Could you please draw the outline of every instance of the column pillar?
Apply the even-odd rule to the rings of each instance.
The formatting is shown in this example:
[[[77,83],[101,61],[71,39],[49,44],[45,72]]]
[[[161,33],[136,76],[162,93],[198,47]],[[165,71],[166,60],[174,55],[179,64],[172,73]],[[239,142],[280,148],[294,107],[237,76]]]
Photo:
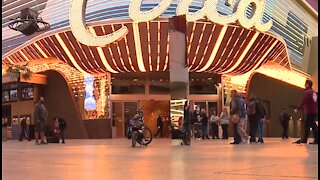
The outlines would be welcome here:
[[[175,16],[169,19],[169,34],[170,38],[169,45],[169,50],[170,84],[170,94],[171,98],[170,103],[171,108],[170,109],[171,124],[173,129],[178,128],[182,129],[177,125],[182,124],[183,118],[183,109],[185,101],[188,100],[189,92],[189,76],[187,60],[186,51],[187,46],[186,31],[186,27],[187,25],[185,15],[183,16]],[[172,139],[177,138],[177,131],[172,130]],[[180,118],[181,123],[178,122]]]

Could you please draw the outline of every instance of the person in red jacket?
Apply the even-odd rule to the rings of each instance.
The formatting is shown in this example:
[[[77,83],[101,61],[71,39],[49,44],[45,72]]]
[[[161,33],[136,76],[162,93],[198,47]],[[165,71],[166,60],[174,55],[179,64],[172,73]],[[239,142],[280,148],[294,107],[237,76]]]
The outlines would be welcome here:
[[[303,109],[306,116],[305,128],[305,132],[304,137],[294,143],[300,144],[301,143],[307,143],[307,141],[309,134],[310,128],[311,126],[314,136],[314,142],[308,144],[318,144],[318,128],[315,121],[317,117],[318,111],[317,93],[312,89],[312,86],[313,84],[311,80],[306,80],[305,87],[305,94],[302,101],[297,109],[295,109],[296,113],[299,109],[300,111],[303,107]]]

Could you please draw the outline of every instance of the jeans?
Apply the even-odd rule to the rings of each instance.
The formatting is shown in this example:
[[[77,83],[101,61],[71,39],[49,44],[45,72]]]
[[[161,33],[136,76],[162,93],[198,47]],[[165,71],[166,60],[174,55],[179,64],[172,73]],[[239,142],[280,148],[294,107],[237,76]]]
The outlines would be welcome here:
[[[249,136],[250,134],[250,142],[256,142],[256,134],[258,123],[258,117],[255,115],[250,115],[252,116],[248,116],[249,123],[250,127]]]
[[[246,133],[247,131],[247,127],[248,117],[247,115],[244,119],[243,124],[243,128],[245,131]]]
[[[228,124],[223,124],[221,125],[223,132],[222,138],[227,139],[228,139]]]
[[[207,126],[201,126],[202,136],[203,137],[201,138],[208,137],[208,133]]]
[[[289,122],[287,121],[283,121],[281,124],[283,128],[282,138],[285,139],[283,138],[288,138],[288,128]]]
[[[263,139],[263,134],[264,126],[264,122],[261,118],[258,122],[258,134],[259,140]]]
[[[212,133],[212,137],[214,140],[215,136],[217,138],[219,138],[218,131],[218,125],[214,123],[211,124],[212,129],[211,127]]]
[[[62,142],[65,142],[64,134],[65,128],[61,128],[60,131],[60,136],[62,140]]]
[[[234,142],[236,143],[240,143],[241,142],[241,138],[238,132],[238,123],[233,123],[233,127],[234,137]]]
[[[244,118],[240,118],[240,121],[238,123],[237,129],[240,136],[241,136],[241,140],[246,141],[248,140],[248,136],[245,130],[244,129],[244,122],[247,120]]]
[[[316,116],[318,115],[314,114],[307,114],[306,117],[305,127],[304,131],[304,136],[303,140],[307,142],[308,137],[310,132],[310,128],[311,126],[314,136],[314,142],[317,143],[318,143],[318,128],[315,122]]]

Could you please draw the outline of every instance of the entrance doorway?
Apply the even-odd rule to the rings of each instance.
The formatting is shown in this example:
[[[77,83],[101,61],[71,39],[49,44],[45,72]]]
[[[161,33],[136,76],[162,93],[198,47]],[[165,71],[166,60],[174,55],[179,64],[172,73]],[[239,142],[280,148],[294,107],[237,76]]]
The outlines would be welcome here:
[[[215,110],[218,114],[219,113],[218,110],[218,102],[210,101],[194,101],[194,103],[192,104],[199,106],[201,107],[199,108],[204,108],[208,117],[210,117],[211,116],[213,111]]]
[[[127,132],[125,131],[127,128],[129,119],[133,117],[138,109],[138,102],[126,102],[120,101],[122,102],[112,102],[112,115],[113,127],[112,129],[113,133],[113,137],[119,138],[124,137],[125,137]]]
[[[113,121],[112,136],[114,138],[122,138],[127,136],[126,128],[127,130],[129,120],[134,116],[140,107],[144,113],[144,117],[145,125],[149,127],[154,135],[157,130],[156,124],[156,120],[160,113],[163,117],[163,137],[170,137],[170,125],[169,112],[170,108],[169,101],[155,101],[151,100],[149,101],[116,101],[112,102],[112,123]]]

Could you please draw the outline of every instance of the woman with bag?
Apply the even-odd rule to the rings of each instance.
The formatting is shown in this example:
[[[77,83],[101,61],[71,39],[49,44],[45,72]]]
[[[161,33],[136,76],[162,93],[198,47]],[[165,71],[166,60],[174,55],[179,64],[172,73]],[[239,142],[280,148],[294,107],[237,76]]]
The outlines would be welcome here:
[[[216,111],[214,110],[211,116],[209,121],[211,125],[212,135],[212,139],[216,139],[215,138],[219,139],[219,134],[218,130],[219,122],[219,117],[217,115]]]

